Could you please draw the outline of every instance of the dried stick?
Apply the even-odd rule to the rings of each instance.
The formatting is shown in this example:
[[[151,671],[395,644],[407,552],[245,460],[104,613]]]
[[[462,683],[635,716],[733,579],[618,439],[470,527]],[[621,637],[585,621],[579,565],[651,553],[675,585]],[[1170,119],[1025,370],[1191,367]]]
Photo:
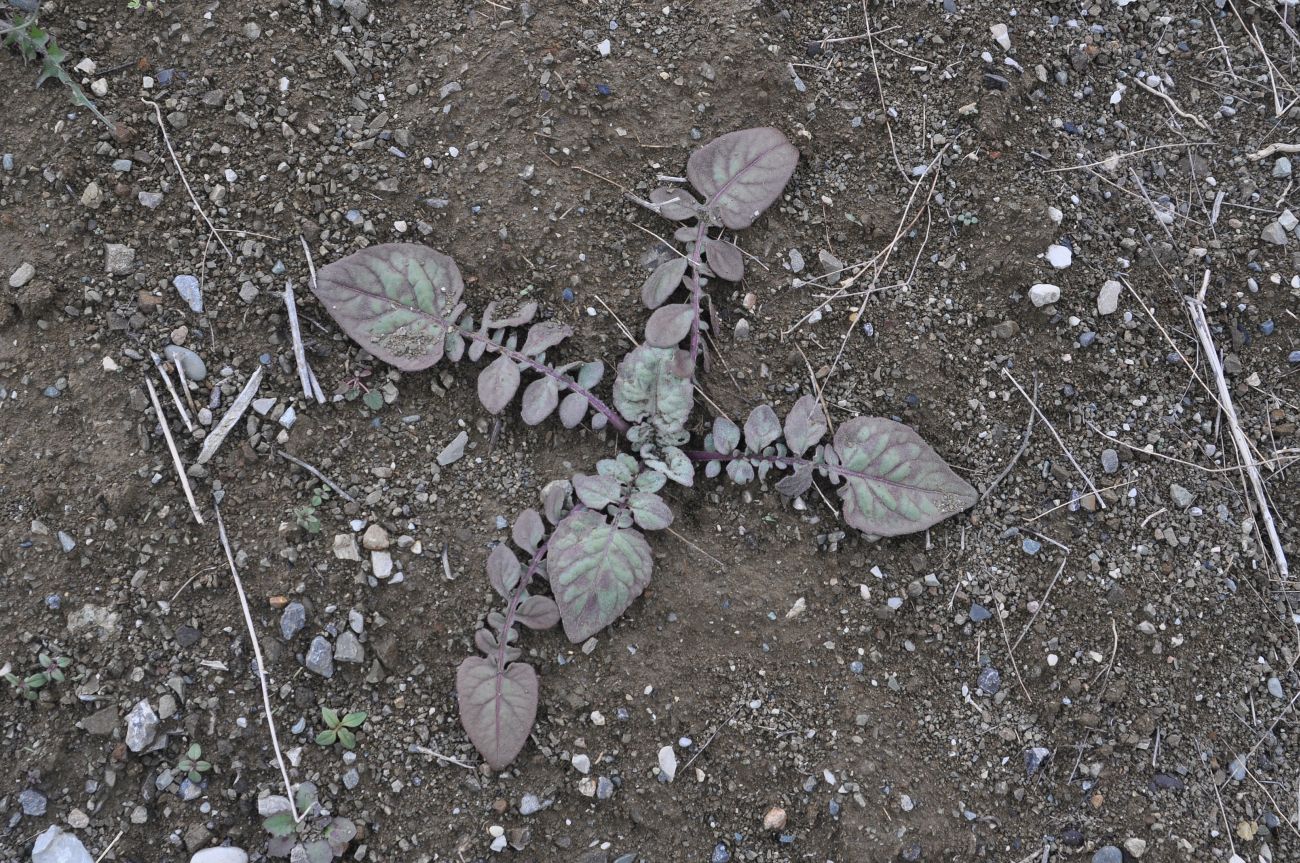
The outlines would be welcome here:
[[[355,499],[316,468],[309,464],[281,450],[272,450],[277,454],[283,458],[303,468],[318,479],[323,482],[338,495],[349,502],[355,503]]]
[[[1276,153],[1300,153],[1300,143],[1290,144],[1292,143],[1275,142],[1259,150],[1246,155],[1247,160],[1258,161],[1271,156]]]
[[[1026,687],[1019,671],[1014,655],[1014,649],[1010,643],[1005,624],[1002,618],[1003,607],[1000,601],[996,603],[996,615],[1012,667],[1019,685],[1030,704],[1033,704],[1033,699]]]
[[[155,111],[158,126],[173,162],[194,206],[207,225],[211,233],[226,252],[229,258],[233,259],[234,255],[216,227],[201,206],[189,182],[178,158],[172,146],[159,105],[153,101],[141,98],[142,102],[153,107]]]
[[[197,460],[197,464],[204,464],[212,457],[247,409],[256,395],[263,373],[260,365],[250,377],[244,388],[239,394],[213,430],[207,436]]]
[[[107,845],[96,859],[94,863],[101,863],[124,834],[124,831],[119,831],[110,843]]]
[[[160,403],[154,386],[150,378],[146,375],[145,380],[149,394],[166,442],[173,460],[175,469],[196,522],[201,525],[205,523],[197,505],[187,478],[185,469],[173,440],[167,420]]]
[[[1204,303],[1209,281],[1210,271],[1206,269],[1201,287],[1196,297],[1187,297],[1186,300],[1195,330],[1214,376],[1219,395],[1219,402],[1227,421],[1232,438],[1250,482],[1260,517],[1264,523],[1274,554],[1280,577],[1284,580],[1288,578],[1289,568],[1284,549],[1274,521],[1258,466],[1241,426],[1205,314]]]
[[[193,425],[187,412],[163,366],[162,361],[158,354],[151,350],[150,356],[165,386],[169,392],[187,431],[193,431]]]
[[[1204,131],[1209,131],[1209,126],[1203,119],[1182,109],[1169,94],[1151,87],[1139,78],[1134,77],[1133,81],[1146,91],[1164,100],[1177,115],[1192,121]]]
[[[1084,480],[1093,494],[1095,495],[1101,509],[1105,509],[1106,505],[1098,490],[1088,475],[1080,466],[1051,423],[1041,411],[1021,386],[1008,369],[1004,367],[1002,371],[1026,400],[1030,403],[1033,409],[1044,422],[1062,450],[1077,472]]]
[[[292,283],[292,279],[286,279],[284,296],[291,333],[295,359],[301,386],[305,397],[311,400],[314,396],[309,367],[307,361],[301,335]],[[325,403],[323,397],[319,403]]]
[[[1027,425],[1023,434],[1019,448],[1006,466],[989,485],[980,497],[981,501],[985,500],[1007,476],[1022,457],[1028,446],[1037,415],[1036,403],[1039,391],[1039,383],[1035,372],[1033,376],[1034,387],[1031,402],[1031,408]]]
[[[293,789],[280,747],[273,714],[267,681],[267,675],[259,643],[248,603],[224,526],[218,502],[215,493],[213,503],[221,543],[226,556],[240,603],[256,662],[256,667],[262,694],[263,705],[273,748],[282,776],[291,812],[297,824],[307,813],[298,814]]]

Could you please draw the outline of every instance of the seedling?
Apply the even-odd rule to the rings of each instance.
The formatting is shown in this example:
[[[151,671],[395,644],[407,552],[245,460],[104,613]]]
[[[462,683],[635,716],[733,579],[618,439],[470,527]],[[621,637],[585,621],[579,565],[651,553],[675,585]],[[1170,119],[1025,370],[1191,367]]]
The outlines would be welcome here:
[[[52,78],[60,82],[68,89],[73,103],[88,110],[111,131],[116,133],[116,125],[101,113],[93,101],[87,97],[81,87],[63,67],[67,54],[52,34],[40,27],[37,22],[38,6],[36,2],[15,2],[15,15],[25,13],[25,17],[14,19],[0,18],[0,45],[17,50],[25,62],[40,60],[41,70],[36,82],[38,88],[47,80]]]
[[[270,835],[267,852],[272,857],[285,857],[308,863],[330,863],[335,857],[341,857],[357,834],[357,828],[351,820],[332,816],[319,806],[317,787],[308,782],[300,784],[295,794],[296,807],[305,815],[301,821],[296,823],[286,798],[279,798],[285,809],[264,819],[263,826]]]
[[[64,671],[71,663],[72,659],[62,656],[51,657],[47,652],[42,652],[37,655],[41,670],[21,678],[9,671],[5,671],[4,676],[14,690],[15,694],[29,701],[36,701],[39,697],[39,690],[51,682],[62,682],[65,678]]]
[[[200,783],[203,774],[213,769],[211,763],[202,759],[202,746],[196,742],[189,746],[184,757],[177,763],[177,770],[186,774],[190,781],[194,783]]]
[[[329,500],[329,492],[326,487],[318,486],[313,491],[307,503],[297,507],[292,511],[297,525],[311,534],[317,534],[321,531],[322,525],[317,514],[317,509]]]
[[[321,707],[321,717],[327,728],[316,735],[315,742],[319,745],[326,747],[333,746],[336,742],[349,750],[355,749],[356,744],[355,729],[359,729],[366,719],[368,714],[362,711],[351,712],[341,717],[336,710],[328,707]]]
[[[839,496],[843,521],[871,538],[919,532],[976,503],[976,493],[910,427],[879,417],[854,417],[833,433],[816,394],[801,396],[782,417],[772,405],[757,405],[740,426],[720,416],[707,427],[691,426],[697,366],[710,363],[702,334],[717,325],[707,288],[712,280],[737,281],[744,276],[744,256],[731,239],[778,199],[796,167],[798,152],[776,128],[758,128],[725,134],[689,156],[686,175],[699,198],[686,189],[662,187],[635,202],[678,224],[673,236],[685,245],[681,255],[657,268],[643,284],[640,297],[651,312],[644,341],[619,361],[609,403],[596,393],[607,368],[601,359],[550,364],[546,357],[574,332],[567,324],[538,318],[539,304],[530,300],[508,315],[489,302],[477,321],[467,310],[461,273],[452,258],[418,244],[384,244],[370,247],[321,268],[312,290],[344,331],[374,357],[410,373],[443,361],[492,359],[477,376],[478,397],[489,414],[502,414],[522,388],[521,418],[532,426],[557,413],[562,425],[614,429],[631,450],[597,462],[596,473],[552,481],[542,491],[541,508],[521,511],[513,525],[510,545],[499,543],[487,558],[488,581],[505,603],[473,637],[482,655],[466,658],[456,672],[461,723],[487,763],[498,770],[511,762],[528,739],[539,701],[534,667],[520,660],[517,625],[543,630],[562,622],[567,638],[578,644],[615,621],[645,589],[652,575],[653,556],[644,532],[668,528],[674,515],[659,491],[669,482],[692,488],[699,467],[707,479],[723,475],[736,484],[769,480],[785,499],[801,497],[819,480]],[[541,579],[548,581],[551,596],[528,592]]]

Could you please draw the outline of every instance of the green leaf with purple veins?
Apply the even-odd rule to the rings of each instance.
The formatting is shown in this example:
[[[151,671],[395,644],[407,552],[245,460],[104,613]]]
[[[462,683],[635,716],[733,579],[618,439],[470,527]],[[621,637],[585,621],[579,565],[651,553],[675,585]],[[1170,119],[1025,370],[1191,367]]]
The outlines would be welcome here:
[[[642,345],[625,355],[619,366],[613,390],[615,407],[624,418],[633,424],[648,420],[660,433],[673,433],[683,429],[693,406],[693,386],[690,378],[678,375],[675,367],[676,349]]]
[[[441,359],[464,290],[460,272],[452,259],[423,245],[395,243],[372,246],[320,268],[313,292],[345,333],[371,354],[403,371],[417,371],[431,366]]]
[[[706,199],[705,208],[731,230],[745,229],[779,197],[794,171],[800,154],[780,130],[770,127],[760,127],[724,134],[693,153],[688,159],[687,176],[691,183]]]
[[[561,522],[552,537],[548,553],[548,575],[567,637],[574,643],[580,643],[610,624],[637,598],[649,583],[653,566],[653,559],[648,543],[637,530],[616,528],[592,510],[573,512]]]

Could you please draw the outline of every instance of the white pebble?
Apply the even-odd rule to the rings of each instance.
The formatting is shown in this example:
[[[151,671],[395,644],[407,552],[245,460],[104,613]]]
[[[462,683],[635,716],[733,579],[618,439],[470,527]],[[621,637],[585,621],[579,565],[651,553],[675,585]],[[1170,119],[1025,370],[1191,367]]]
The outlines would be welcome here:
[[[1029,298],[1035,307],[1042,307],[1056,302],[1060,299],[1061,293],[1061,287],[1048,283],[1040,283],[1032,286],[1029,291]]]
[[[1007,25],[1000,23],[995,23],[990,26],[990,33],[999,46],[1005,51],[1009,51],[1012,48]]]
[[[1067,268],[1071,265],[1073,256],[1069,247],[1057,244],[1053,244],[1047,248],[1046,256],[1050,264],[1057,269],[1062,269]]]

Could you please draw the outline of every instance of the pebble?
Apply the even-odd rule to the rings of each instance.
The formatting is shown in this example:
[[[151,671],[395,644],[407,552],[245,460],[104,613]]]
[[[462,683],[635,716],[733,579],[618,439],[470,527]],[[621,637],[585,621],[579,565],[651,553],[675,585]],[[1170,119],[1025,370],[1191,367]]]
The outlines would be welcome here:
[[[281,617],[280,626],[282,637],[287,641],[291,640],[305,627],[307,616],[305,607],[301,602],[295,601],[287,605]]]
[[[128,748],[133,752],[139,753],[145,750],[155,739],[159,723],[159,719],[147,700],[143,699],[135,705],[126,718],[126,728],[125,741]]]
[[[1098,314],[1104,316],[1112,314],[1117,310],[1119,299],[1122,289],[1122,284],[1115,280],[1107,280],[1100,289],[1096,303]]]
[[[1260,237],[1263,241],[1274,245],[1285,246],[1288,244],[1288,237],[1282,225],[1277,221],[1272,221],[1262,231]]]
[[[127,173],[131,171],[133,167],[133,162],[128,159],[118,159],[113,161],[111,166],[113,170],[119,173]]]
[[[521,815],[526,816],[532,815],[540,811],[545,808],[545,805],[535,794],[529,793],[525,793],[521,798],[518,809]]]
[[[1094,854],[1092,858],[1092,863],[1123,863],[1123,852],[1117,846],[1111,845],[1106,845],[1099,848]]]
[[[590,773],[591,764],[589,756],[585,754],[577,754],[571,757],[571,763],[575,770],[584,775]]]
[[[69,833],[64,832],[60,827],[53,825],[37,837],[32,849],[31,863],[94,863],[94,859],[87,850],[81,840]]]
[[[990,33],[997,44],[1005,51],[1011,51],[1011,42],[1007,25],[1002,23],[990,24]]]
[[[468,435],[466,431],[462,430],[456,436],[436,457],[437,464],[440,466],[447,466],[457,461],[463,457],[466,444],[468,440]]]
[[[1119,469],[1120,465],[1120,461],[1118,453],[1115,449],[1107,448],[1102,451],[1101,456],[1101,462],[1104,473],[1109,474],[1115,474]]]
[[[329,642],[325,637],[318,635],[312,641],[304,661],[304,665],[309,671],[326,678],[331,678],[334,673],[333,651]]]
[[[725,843],[719,842],[714,849],[710,859],[710,863],[728,863],[731,859],[731,854]]]
[[[250,40],[257,40],[261,35],[261,28],[256,22],[249,22],[245,24],[243,31],[245,36]]]
[[[1070,248],[1066,246],[1058,244],[1053,244],[1048,247],[1046,254],[1047,259],[1052,266],[1057,269],[1061,269],[1068,268],[1072,263],[1073,254]]]
[[[18,796],[20,807],[24,815],[36,817],[44,815],[47,807],[47,798],[40,792],[34,789],[24,789]]]
[[[371,554],[371,560],[372,572],[375,577],[381,579],[387,579],[392,575],[393,569],[393,563],[391,555],[388,551],[375,550]]]
[[[763,821],[763,826],[765,830],[772,831],[777,831],[782,829],[786,826],[787,820],[787,811],[780,807],[772,807],[765,815]]]
[[[977,685],[980,690],[990,695],[994,695],[1000,690],[1001,684],[1001,677],[1000,673],[997,669],[990,667],[985,667],[979,674],[977,681]]]
[[[122,244],[110,243],[105,245],[105,270],[108,275],[125,275],[134,271],[136,253],[134,249]]]
[[[1044,747],[1031,747],[1025,751],[1024,756],[1025,767],[1027,776],[1031,777],[1040,769],[1043,764],[1051,755],[1051,750]]]
[[[973,622],[982,622],[988,620],[993,616],[987,608],[977,603],[972,603],[969,612],[969,616]]]
[[[84,189],[80,199],[80,203],[89,209],[95,210],[103,203],[103,194],[97,182],[92,180]]]
[[[1038,553],[1042,547],[1041,543],[1035,539],[1026,537],[1022,542],[1022,549],[1026,554],[1034,555]]]
[[[1300,219],[1288,208],[1284,210],[1279,217],[1278,222],[1284,230],[1289,232],[1294,230],[1300,223]]]
[[[596,792],[596,797],[601,800],[606,800],[613,796],[615,788],[614,784],[607,776],[600,776],[597,781]]]
[[[355,663],[364,663],[365,651],[357,636],[352,631],[344,631],[337,639],[334,649],[334,660],[340,662]]]
[[[1055,285],[1048,283],[1040,283],[1032,286],[1029,290],[1029,298],[1035,307],[1039,308],[1056,302],[1060,299],[1061,293],[1061,288]]]
[[[193,350],[173,344],[165,347],[163,352],[167,359],[171,361],[179,367],[187,379],[198,383],[207,377],[207,370],[203,361]]]
[[[1275,698],[1279,700],[1284,699],[1284,691],[1278,677],[1270,677],[1267,683],[1267,688],[1270,694]]]
[[[189,863],[248,863],[249,858],[247,853],[242,849],[231,846],[205,848],[192,855]]]
[[[1169,493],[1175,505],[1182,509],[1189,507],[1194,500],[1194,495],[1186,488],[1176,483],[1172,483],[1169,487]]]
[[[1146,852],[1148,845],[1147,841],[1137,837],[1132,837],[1124,841],[1123,846],[1125,851],[1135,859],[1140,859]]]
[[[612,42],[608,39],[603,39],[596,47],[601,57],[606,57],[610,56],[612,49]]]
[[[161,205],[163,201],[163,197],[162,193],[156,192],[140,191],[137,197],[140,204],[149,209],[155,209]]]
[[[792,273],[801,273],[805,267],[805,261],[801,253],[798,249],[790,249],[789,254],[789,268]]]
[[[673,746],[669,745],[661,748],[658,753],[657,759],[661,772],[668,782],[672,782],[675,778],[677,767],[677,759]]]
[[[10,287],[15,289],[24,287],[34,276],[36,271],[34,265],[28,262],[23,262],[11,275],[8,282]]]
[[[383,527],[377,524],[371,524],[364,533],[362,539],[362,545],[365,549],[373,551],[387,549],[390,545],[388,533]]]
[[[1285,156],[1281,156],[1275,162],[1272,171],[1273,178],[1287,178],[1291,176],[1292,172],[1292,164],[1290,159]]]
[[[178,293],[194,312],[203,313],[203,304],[199,281],[194,275],[183,274],[176,276],[173,280],[173,284]]]
[[[355,536],[350,534],[336,534],[333,541],[333,550],[335,557],[341,560],[348,560],[360,563],[361,559]]]
[[[61,530],[55,534],[62,550],[66,553],[70,553],[75,549],[76,545],[75,540],[68,534]]]

